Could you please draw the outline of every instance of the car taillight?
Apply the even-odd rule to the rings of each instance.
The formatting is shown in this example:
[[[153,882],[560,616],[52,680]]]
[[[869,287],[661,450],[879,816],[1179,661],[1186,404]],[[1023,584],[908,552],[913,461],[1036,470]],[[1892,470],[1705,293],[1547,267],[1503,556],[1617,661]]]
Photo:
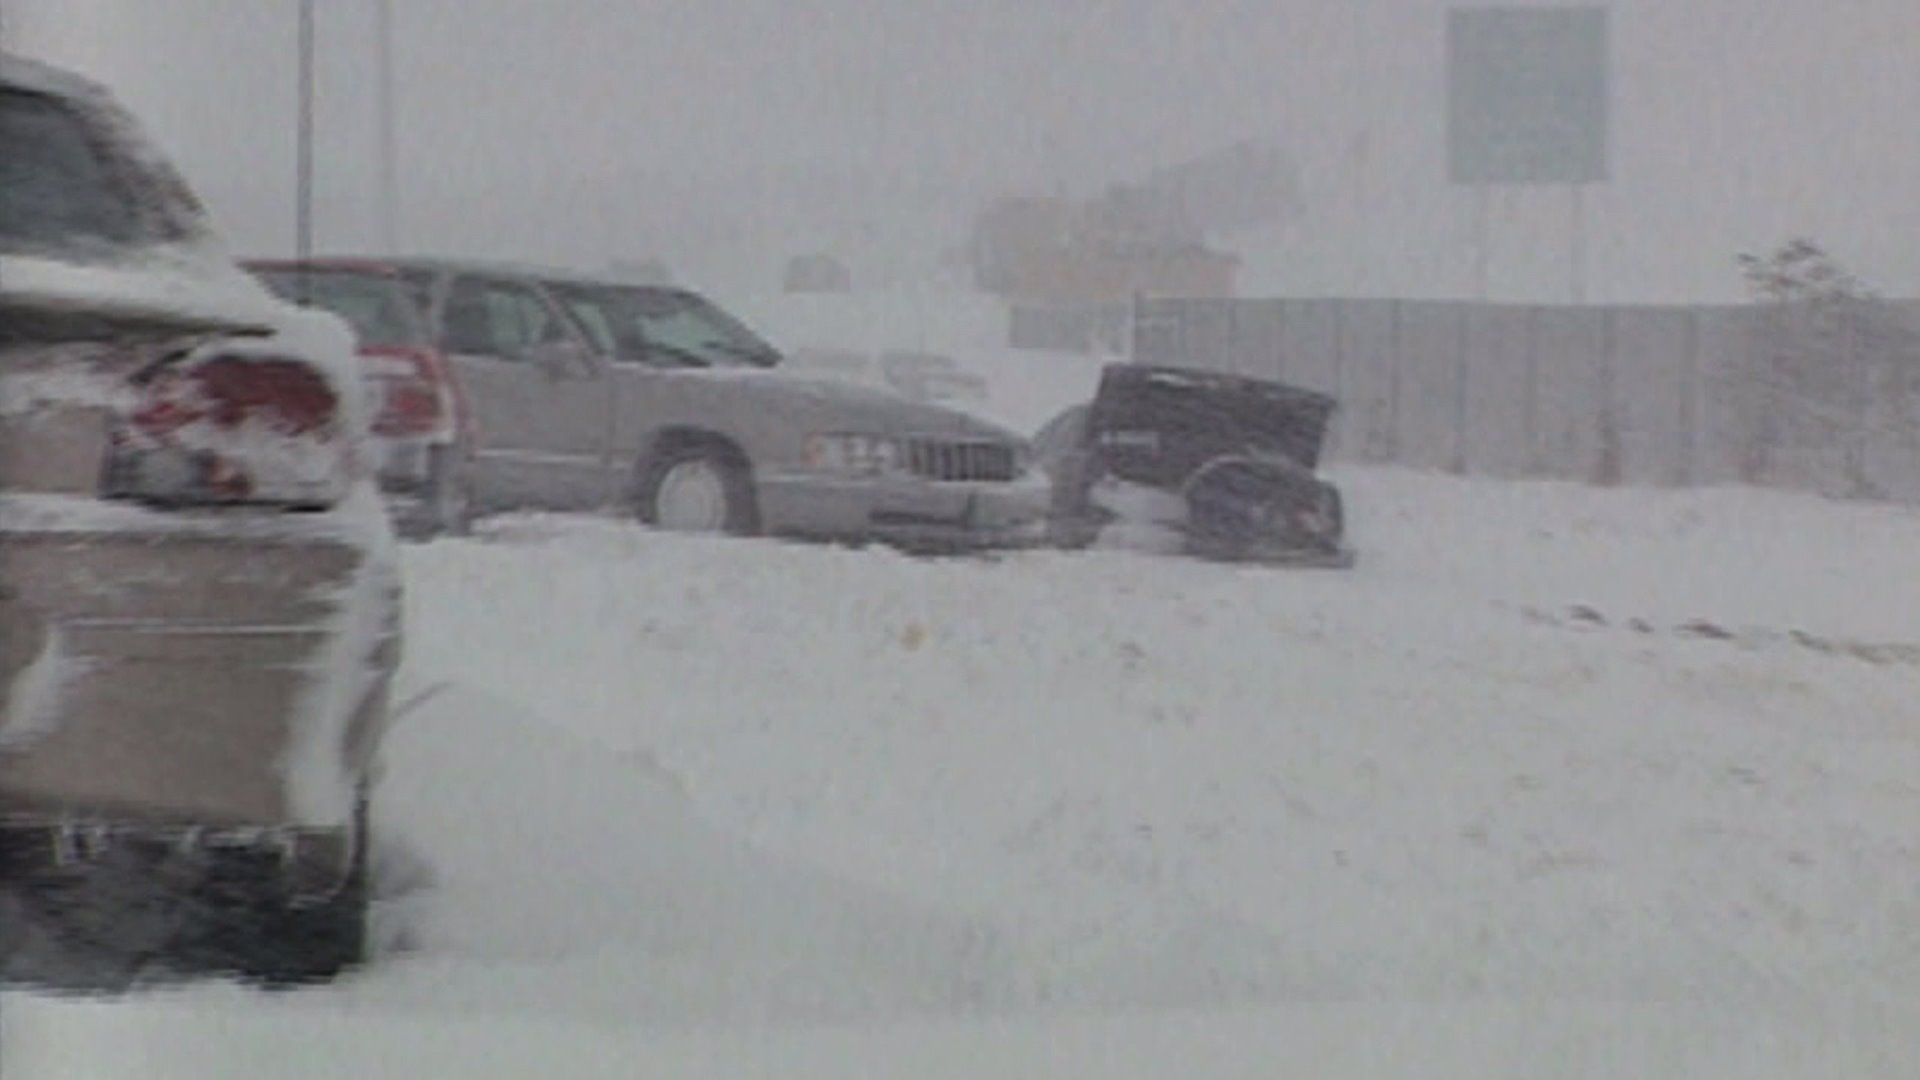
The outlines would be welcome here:
[[[361,352],[362,369],[372,391],[373,433],[384,437],[449,436],[457,409],[452,399],[451,380],[439,355],[431,350],[379,347],[366,347]]]
[[[294,358],[218,353],[204,358],[185,358],[148,371],[134,380],[138,398],[114,426],[103,494],[163,505],[259,504],[321,509],[342,499],[353,481],[353,443],[334,387],[318,368]]]

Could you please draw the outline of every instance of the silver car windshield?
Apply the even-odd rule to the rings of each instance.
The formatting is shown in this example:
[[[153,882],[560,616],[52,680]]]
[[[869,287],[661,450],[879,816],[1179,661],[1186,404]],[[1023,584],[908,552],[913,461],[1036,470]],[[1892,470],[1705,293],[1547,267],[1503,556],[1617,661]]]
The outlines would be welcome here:
[[[618,360],[668,367],[772,367],[781,360],[778,351],[720,308],[691,293],[665,289],[555,283],[548,287],[597,345]]]

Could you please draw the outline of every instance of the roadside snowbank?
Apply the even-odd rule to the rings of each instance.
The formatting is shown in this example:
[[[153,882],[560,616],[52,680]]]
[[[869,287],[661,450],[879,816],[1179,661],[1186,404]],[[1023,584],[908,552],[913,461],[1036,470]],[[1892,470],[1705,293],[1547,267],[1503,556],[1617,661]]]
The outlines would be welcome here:
[[[468,1020],[348,1013],[288,1017],[236,1011],[211,1023],[205,1011],[179,1005],[136,1010],[100,1005],[28,1005],[0,1018],[6,1065],[24,1076],[138,1076],[152,1080],[251,1080],[256,1077],[376,1080],[453,1076],[471,1080],[549,1075],[574,1080],[628,1080],[636,1076],[753,1078],[911,1077],[915,1080],[1076,1077],[1129,1078],[1324,1076],[1352,1080],[1473,1076],[1477,1080],[1620,1080],[1762,1080],[1779,1077],[1905,1080],[1920,1049],[1907,1008],[1864,1008],[1847,1001],[1793,1009],[1584,1001],[1547,1003],[1341,1004],[1139,1017],[903,1025],[883,1030],[840,1028],[662,1031],[538,1019]]]
[[[701,814],[726,830],[892,894],[967,912],[1034,949],[1050,999],[1090,1003],[1404,993],[1733,994],[1842,977],[1850,984],[1920,985],[1920,954],[1887,947],[1920,906],[1899,883],[1920,807],[1920,713],[1910,699],[1916,667],[1826,655],[1783,639],[1723,640],[1564,619],[1576,604],[1656,620],[1790,626],[1842,637],[1920,639],[1912,562],[1920,521],[1897,512],[1746,493],[1589,492],[1348,469],[1363,565],[1349,575],[1243,570],[1118,553],[1032,554],[987,564],[752,543],[689,543],[616,525],[525,519],[499,524],[488,542],[423,550],[415,564],[416,626],[448,621],[412,650],[416,672],[461,680],[547,716],[560,733],[616,753],[649,753],[678,776]],[[1851,567],[1885,570],[1875,589],[1851,588],[1823,544],[1848,536]],[[1763,522],[1778,526],[1766,544],[1745,540]]]
[[[1744,489],[1687,493],[1486,482],[1343,468],[1362,562],[1353,572],[1262,571],[1117,552],[1023,553],[996,560],[914,560],[886,552],[675,537],[612,522],[533,516],[490,523],[477,538],[409,548],[408,688],[450,684],[396,734],[378,822],[389,842],[426,860],[413,889],[385,901],[394,950],[374,969],[331,988],[273,998],[203,986],[105,1016],[86,1004],[6,1005],[41,1026],[6,1051],[85,1026],[89,1046],[211,1075],[312,1052],[333,1074],[489,1068],[626,1076],[636,1059],[684,1073],[1261,1075],[1295,1060],[1340,1075],[1571,1075],[1903,1075],[1920,977],[1913,853],[1920,848],[1920,669],[1905,652],[1820,649],[1810,642],[1920,643],[1920,515]]]

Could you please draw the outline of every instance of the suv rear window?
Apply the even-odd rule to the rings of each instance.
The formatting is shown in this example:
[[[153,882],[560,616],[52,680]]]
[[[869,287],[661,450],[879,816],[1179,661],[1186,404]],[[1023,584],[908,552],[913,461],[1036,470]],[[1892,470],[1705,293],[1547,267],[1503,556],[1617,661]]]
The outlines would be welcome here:
[[[423,320],[415,310],[401,281],[384,275],[347,270],[278,268],[253,272],[271,290],[288,301],[310,304],[343,318],[354,328],[363,347],[424,347],[431,343]]]
[[[133,199],[81,116],[54,98],[21,90],[0,88],[0,251],[64,251],[123,248],[149,240]]]

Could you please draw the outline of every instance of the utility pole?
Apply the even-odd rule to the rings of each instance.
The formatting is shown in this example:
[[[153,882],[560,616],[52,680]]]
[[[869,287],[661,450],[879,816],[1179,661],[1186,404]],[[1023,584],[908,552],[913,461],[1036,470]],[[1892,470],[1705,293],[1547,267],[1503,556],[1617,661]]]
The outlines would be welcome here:
[[[392,0],[375,0],[377,20],[376,40],[377,76],[378,147],[380,236],[387,255],[398,254],[397,163]]]
[[[313,173],[314,17],[313,0],[298,0],[298,114],[296,182],[296,257],[304,262],[311,257],[313,246]],[[302,296],[303,304],[309,298]]]

